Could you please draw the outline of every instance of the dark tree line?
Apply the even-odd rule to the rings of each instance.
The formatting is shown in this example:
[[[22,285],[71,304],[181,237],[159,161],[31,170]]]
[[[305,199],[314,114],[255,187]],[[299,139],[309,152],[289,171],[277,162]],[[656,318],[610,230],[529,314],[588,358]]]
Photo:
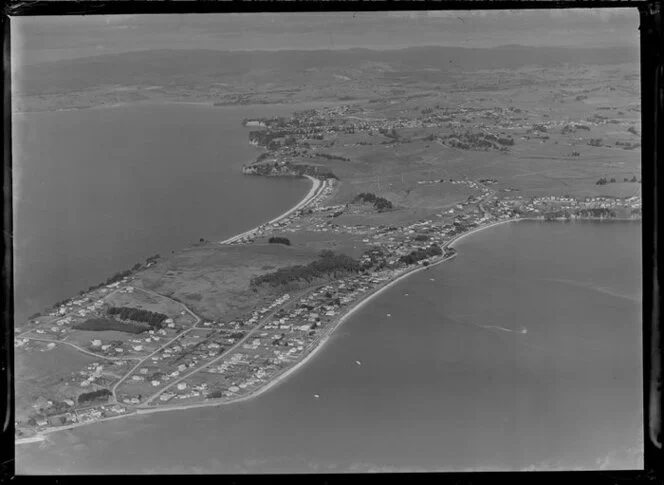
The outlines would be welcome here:
[[[325,250],[320,253],[320,258],[306,265],[297,265],[281,268],[273,272],[262,275],[256,276],[251,279],[251,286],[256,287],[264,284],[268,284],[272,286],[278,286],[299,281],[303,281],[310,282],[316,279],[327,277],[338,277],[350,273],[356,273],[360,271],[361,267],[359,262],[344,254],[336,254],[329,250]]]
[[[278,244],[289,245],[291,244],[289,239],[288,238],[275,236],[276,237],[270,237],[269,239],[269,243],[274,244]]]
[[[84,393],[78,396],[78,404],[85,404],[96,401],[103,400],[107,400],[112,394],[110,390],[106,389],[102,389],[94,391]]]
[[[351,161],[351,159],[350,158],[337,155],[330,154],[324,153],[319,153],[315,154],[315,156],[320,158],[324,158],[330,160]]]
[[[120,319],[146,323],[152,327],[160,328],[168,317],[164,314],[141,309],[126,307],[110,307],[107,311],[108,315],[116,316]]]
[[[135,334],[139,334],[148,330],[150,327],[136,323],[124,323],[116,320],[104,318],[93,318],[77,324],[72,327],[79,330],[98,331],[107,331],[109,330],[118,331]]]
[[[401,257],[399,261],[408,265],[414,264],[419,261],[425,259],[435,256],[439,256],[443,254],[442,249],[437,244],[433,244],[433,245],[425,249],[419,249],[413,251],[407,255]]]
[[[354,202],[367,202],[372,203],[376,209],[380,211],[392,209],[393,207],[392,203],[388,200],[382,197],[377,196],[372,193],[361,193],[355,197]]]

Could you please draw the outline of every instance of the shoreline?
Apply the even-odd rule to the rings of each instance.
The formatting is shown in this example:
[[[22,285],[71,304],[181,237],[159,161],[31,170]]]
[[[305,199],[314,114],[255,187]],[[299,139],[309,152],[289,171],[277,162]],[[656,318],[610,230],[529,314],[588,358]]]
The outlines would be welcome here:
[[[233,404],[255,398],[261,395],[284,381],[302,367],[320,351],[330,339],[335,331],[350,317],[386,290],[412,275],[424,270],[438,265],[453,259],[455,254],[425,266],[416,267],[401,274],[394,279],[377,288],[354,304],[329,327],[325,334],[304,358],[292,367],[285,370],[274,379],[247,395],[233,399],[216,402],[191,404],[174,407],[164,407],[158,411],[181,410],[197,407],[207,407]],[[517,222],[523,219],[507,219],[476,228],[466,233],[459,235],[448,242],[443,246],[447,247],[469,235],[495,226],[511,222]],[[138,414],[149,414],[158,410],[139,410]]]
[[[303,208],[317,198],[327,186],[327,182],[315,178],[308,175],[303,176],[307,178],[312,182],[312,186],[302,200],[301,200],[294,206],[275,218],[258,226],[231,237],[219,242],[219,244],[230,244],[238,240],[251,235],[263,226],[268,226],[278,222],[283,219],[289,216],[293,213]]]
[[[246,395],[235,398],[212,400],[214,401],[168,406],[159,406],[152,408],[134,408],[131,412],[86,423],[77,423],[47,430],[32,436],[16,440],[15,445],[46,441],[46,435],[56,432],[137,415],[147,415],[160,412],[189,410],[194,408],[211,407],[230,405],[256,398],[284,382],[317,355],[322,348],[327,344],[336,330],[341,326],[355,313],[371,302],[375,298],[384,292],[412,275],[454,259],[457,255],[452,255],[425,266],[421,265],[405,271],[390,281],[376,288],[364,297],[357,301],[326,330],[324,336],[315,344],[304,358],[293,366],[286,369],[264,385]],[[493,222],[476,228],[456,236],[444,244],[442,248],[447,248],[469,236],[496,226],[521,221],[552,222],[533,218],[511,218]],[[277,221],[289,215],[316,198],[325,187],[325,183],[321,183],[317,178],[306,176],[314,181],[312,188],[302,201],[293,208],[272,221]],[[255,228],[230,239],[234,240],[256,230]]]

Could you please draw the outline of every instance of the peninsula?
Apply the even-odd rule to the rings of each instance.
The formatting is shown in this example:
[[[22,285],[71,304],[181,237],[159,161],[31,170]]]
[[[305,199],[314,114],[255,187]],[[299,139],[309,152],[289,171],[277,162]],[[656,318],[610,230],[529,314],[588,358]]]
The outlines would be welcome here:
[[[454,241],[492,225],[527,219],[545,222],[640,220],[641,214],[638,127],[632,95],[617,96],[611,107],[601,104],[606,94],[590,80],[583,81],[583,98],[576,89],[555,94],[565,102],[542,109],[531,93],[514,86],[487,97],[481,89],[441,92],[423,81],[414,88],[404,79],[391,95],[295,112],[290,116],[237,120],[247,128],[247,141],[266,149],[255,161],[243,167],[246,176],[307,177],[313,185],[302,201],[278,218],[220,242],[203,240],[168,257],[156,255],[16,325],[15,346],[18,358],[29,359],[41,352],[67,352],[70,365],[48,371],[48,378],[18,377],[16,408],[16,443],[35,441],[52,432],[130,415],[226,404],[252,398],[272,388],[313,357],[346,318],[373,296],[408,275],[456,257]],[[634,80],[606,70],[614,88],[630,94]]]

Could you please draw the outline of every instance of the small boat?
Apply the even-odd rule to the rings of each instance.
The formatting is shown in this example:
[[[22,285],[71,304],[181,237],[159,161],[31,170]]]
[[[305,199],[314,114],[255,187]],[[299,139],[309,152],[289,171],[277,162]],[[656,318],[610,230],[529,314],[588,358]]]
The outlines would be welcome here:
[[[409,294],[407,293],[405,293],[404,296],[409,296]]]
[[[435,279],[434,278],[430,278],[430,281],[435,281]]]
[[[320,397],[319,394],[314,394],[314,397],[317,399]]]
[[[527,329],[525,328],[523,328],[520,333],[523,334],[527,334]]]
[[[361,363],[358,359],[358,361],[356,361],[356,363],[359,367],[361,364]]]
[[[387,317],[391,317],[391,313],[387,313],[386,315]]]

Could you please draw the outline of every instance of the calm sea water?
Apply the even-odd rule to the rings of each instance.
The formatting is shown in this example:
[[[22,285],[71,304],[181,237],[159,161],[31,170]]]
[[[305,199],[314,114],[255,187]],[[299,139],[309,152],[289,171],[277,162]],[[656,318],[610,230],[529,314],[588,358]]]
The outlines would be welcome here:
[[[17,447],[17,472],[21,473],[189,473],[397,471],[418,470],[483,470],[633,468],[642,466],[641,331],[641,225],[637,223],[521,223],[498,226],[465,239],[456,246],[460,253],[454,260],[414,275],[380,295],[350,318],[312,361],[287,380],[256,399],[224,407],[171,412],[113,421],[51,435],[51,442]]]
[[[179,104],[175,105],[142,105],[44,113],[15,114],[13,129],[15,300],[17,322],[63,298],[68,297],[156,253],[167,254],[204,238],[217,241],[253,227],[282,213],[303,197],[310,184],[305,180],[248,177],[241,174],[241,165],[255,158],[259,151],[248,144],[247,130],[240,123],[243,117],[289,113],[298,106],[218,107]]]

